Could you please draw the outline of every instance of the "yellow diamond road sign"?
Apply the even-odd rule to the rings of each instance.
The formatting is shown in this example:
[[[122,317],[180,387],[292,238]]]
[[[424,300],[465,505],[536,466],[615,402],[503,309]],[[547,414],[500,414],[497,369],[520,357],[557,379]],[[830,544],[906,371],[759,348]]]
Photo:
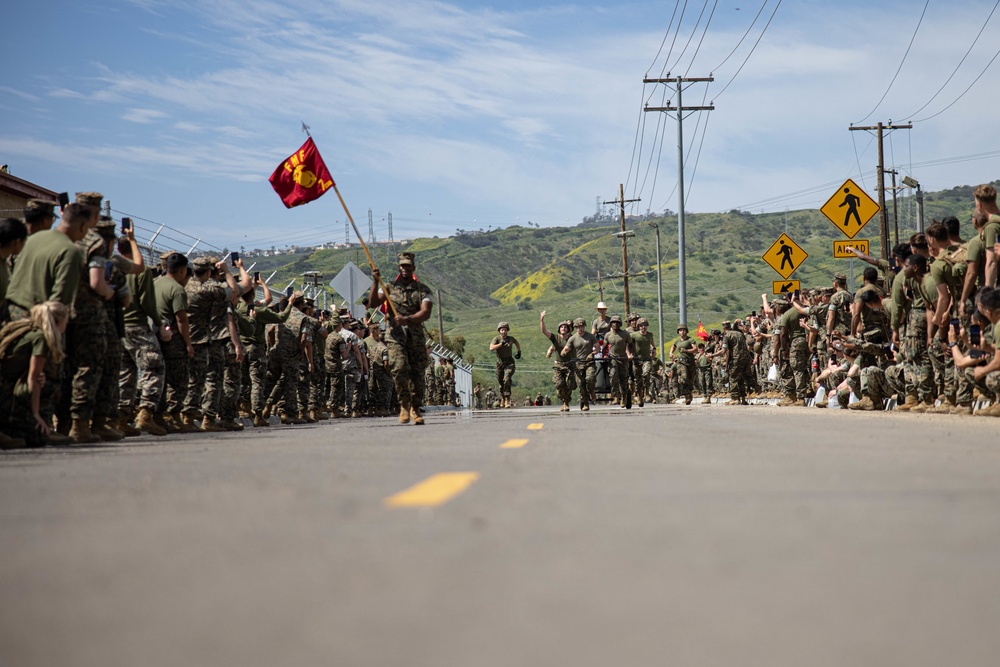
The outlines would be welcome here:
[[[849,248],[855,248],[860,252],[864,254],[870,254],[870,242],[866,239],[855,239],[853,240],[837,240],[833,242],[833,254],[834,258],[855,258],[854,253],[850,252]]]
[[[844,183],[823,206],[820,210],[829,220],[849,238],[853,238],[880,210],[879,204],[872,199],[866,192],[851,179],[847,179]]]
[[[800,280],[790,280],[782,281],[773,281],[773,294],[777,295],[786,294],[790,294],[800,289]]]
[[[789,278],[809,255],[786,234],[782,234],[761,258],[784,279]]]

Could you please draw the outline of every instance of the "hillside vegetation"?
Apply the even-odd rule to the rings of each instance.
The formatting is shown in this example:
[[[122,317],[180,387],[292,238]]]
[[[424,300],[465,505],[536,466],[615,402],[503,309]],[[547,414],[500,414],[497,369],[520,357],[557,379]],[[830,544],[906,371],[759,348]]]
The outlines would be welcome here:
[[[447,238],[418,238],[405,248],[416,253],[418,278],[440,292],[445,338],[465,338],[464,358],[475,363],[475,380],[493,386],[493,357],[487,349],[499,321],[506,320],[525,351],[515,376],[515,396],[551,391],[549,361],[544,357],[549,344],[538,331],[539,312],[545,308],[550,330],[561,320],[582,316],[591,322],[599,296],[598,277],[621,273],[621,242],[614,235],[621,227],[611,220],[604,226],[592,223],[574,227],[528,228],[516,226],[483,233],[463,233]],[[728,213],[686,214],[687,321],[693,331],[700,319],[707,328],[717,328],[722,320],[742,316],[759,307],[761,293],[772,294],[772,282],[782,279],[760,257],[783,231],[810,255],[792,278],[801,280],[803,286],[828,286],[835,271],[849,271],[850,260],[832,258],[832,242],[846,237],[816,209],[759,214],[733,210]],[[657,337],[656,224],[660,229],[664,340],[668,348],[678,323],[678,281],[677,218],[673,216],[626,220],[626,228],[637,234],[628,240],[630,307],[651,321],[650,331]],[[306,271],[322,271],[324,285],[350,260],[367,272],[367,260],[360,248],[321,250],[296,256],[280,268],[272,284],[283,286]],[[972,186],[925,194],[925,223],[950,215],[960,218],[965,236],[971,233]],[[602,285],[611,314],[624,314],[624,298],[621,278],[604,278]],[[906,240],[915,230],[915,207],[902,200],[899,207],[899,237]],[[871,254],[879,255],[877,216],[857,237],[871,240]],[[394,257],[385,265],[388,253],[379,248],[374,255],[387,279],[394,275]],[[437,309],[427,327],[437,336]],[[854,271],[858,285],[864,264],[856,261]],[[890,243],[894,234],[890,201]]]

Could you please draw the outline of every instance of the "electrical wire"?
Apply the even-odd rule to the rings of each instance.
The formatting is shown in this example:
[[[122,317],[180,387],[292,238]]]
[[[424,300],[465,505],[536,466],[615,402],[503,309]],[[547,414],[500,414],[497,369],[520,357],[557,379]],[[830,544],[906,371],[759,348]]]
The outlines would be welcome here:
[[[649,72],[655,64],[660,55],[672,28],[674,19],[676,15],[678,7],[680,4],[680,0],[676,0],[674,9],[669,22],[662,41],[653,60],[646,71],[646,77],[648,77]]]
[[[673,66],[671,67],[669,71],[675,71],[679,65],[691,43],[697,31],[708,5],[708,0],[704,0],[702,9],[688,39],[680,53],[678,54]],[[706,31],[708,26],[706,25]]]
[[[922,106],[914,112],[904,117],[911,118],[918,114],[931,104],[950,82],[957,73],[965,61],[980,38],[1000,3],[1000,0],[998,0],[991,11],[976,37],[970,45],[968,49],[951,74],[929,100]]]
[[[731,51],[721,63],[712,70],[713,72],[719,70],[736,52],[750,33],[757,20],[758,20],[767,4],[768,0],[764,0],[755,17],[746,31],[732,51]]]
[[[684,76],[687,77],[694,64],[702,46],[708,30],[714,16],[714,14],[718,5],[718,0],[715,0],[712,10],[706,23],[700,39],[691,60],[690,64],[685,72]]]
[[[912,121],[914,123],[920,123],[934,118],[940,115],[949,109],[966,95],[971,89],[987,71],[1000,54],[1000,49],[997,52],[982,71],[957,98],[948,105],[936,113],[924,118]]]
[[[713,103],[729,87],[740,73],[756,49],[771,23],[780,7],[782,0],[778,0],[772,13],[753,46],[750,52],[744,60],[737,71],[721,90],[713,97]]]
[[[922,11],[916,27],[901,61],[895,73],[886,90],[874,108],[862,119],[851,124],[860,124],[872,116],[887,96],[895,82],[907,58],[923,20],[930,0],[926,0],[924,7]]]

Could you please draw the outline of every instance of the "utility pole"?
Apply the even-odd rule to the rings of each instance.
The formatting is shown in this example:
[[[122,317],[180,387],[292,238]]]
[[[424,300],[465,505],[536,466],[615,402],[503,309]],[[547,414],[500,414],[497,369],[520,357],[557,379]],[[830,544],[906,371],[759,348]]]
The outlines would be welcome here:
[[[599,301],[602,302],[604,301],[604,297],[603,284],[600,269],[598,269],[598,275],[597,275],[599,295]]]
[[[879,194],[880,216],[880,233],[881,259],[888,261],[889,252],[888,216],[885,204],[885,192],[884,143],[884,134],[886,130],[905,129],[912,129],[912,124],[900,125],[894,125],[891,120],[886,124],[879,122],[876,126],[849,127],[849,131],[877,131],[878,161],[877,171],[879,182],[878,190]]]
[[[893,210],[894,246],[899,244],[898,208],[897,207],[897,187],[896,178],[898,171],[894,169],[888,169],[885,173],[892,175],[892,190]]]
[[[684,165],[683,120],[685,111],[709,111],[714,110],[714,104],[706,106],[683,106],[682,99],[683,84],[687,83],[708,82],[714,81],[714,77],[666,77],[668,78],[643,79],[643,83],[653,83],[676,84],[677,102],[676,106],[669,105],[665,107],[645,107],[644,111],[676,112],[676,117],[678,125],[678,246],[679,296],[679,314],[681,323],[686,323],[687,316],[686,299],[685,225],[684,196]]]
[[[620,204],[620,221],[621,229],[620,236],[622,244],[622,261],[623,289],[626,318],[630,313],[630,301],[628,277],[629,270],[628,267],[626,237],[625,222],[625,203],[642,201],[639,199],[624,200],[623,184],[620,184],[620,188],[619,199],[603,202],[606,204]]]

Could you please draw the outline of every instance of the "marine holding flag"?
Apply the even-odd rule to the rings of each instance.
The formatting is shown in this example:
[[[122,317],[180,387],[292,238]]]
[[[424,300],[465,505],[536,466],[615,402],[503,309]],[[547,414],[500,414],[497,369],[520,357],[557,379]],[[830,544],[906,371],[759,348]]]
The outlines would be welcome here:
[[[287,208],[290,208],[313,201],[335,186],[334,182],[311,137],[301,147],[279,165],[268,180]]]

